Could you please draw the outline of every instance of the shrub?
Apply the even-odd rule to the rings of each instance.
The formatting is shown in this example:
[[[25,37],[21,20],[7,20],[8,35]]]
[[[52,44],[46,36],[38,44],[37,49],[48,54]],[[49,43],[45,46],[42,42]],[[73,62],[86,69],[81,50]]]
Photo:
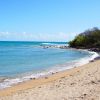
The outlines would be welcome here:
[[[86,30],[85,32],[81,33],[77,36],[76,36],[74,40],[70,41],[69,44],[70,47],[81,48],[89,48],[96,47],[100,48],[100,30],[98,28],[94,28],[90,30]]]

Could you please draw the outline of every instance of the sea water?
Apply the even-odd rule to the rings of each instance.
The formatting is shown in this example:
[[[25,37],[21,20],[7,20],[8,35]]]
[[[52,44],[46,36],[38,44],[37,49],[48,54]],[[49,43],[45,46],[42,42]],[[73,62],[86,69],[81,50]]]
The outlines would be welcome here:
[[[50,74],[55,72],[60,71],[67,69],[84,64],[89,62],[89,60],[91,60],[98,56],[96,53],[92,52],[85,51],[72,49],[67,49],[53,48],[44,48],[44,46],[57,45],[61,45],[59,46],[66,45],[68,44],[65,42],[17,42],[11,41],[13,42],[5,41],[1,41],[0,44],[0,89],[2,89],[10,86],[14,84],[28,80],[32,79],[30,78],[35,78],[42,77],[46,75],[50,75]]]

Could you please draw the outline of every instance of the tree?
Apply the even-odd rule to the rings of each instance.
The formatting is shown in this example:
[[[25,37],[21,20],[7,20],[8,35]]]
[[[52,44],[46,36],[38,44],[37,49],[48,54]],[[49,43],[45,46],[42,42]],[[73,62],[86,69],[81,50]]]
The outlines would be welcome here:
[[[100,48],[100,30],[97,28],[95,27],[90,30],[86,30],[85,32],[81,33],[77,36],[76,36],[74,40],[70,41],[69,44],[70,47],[81,48],[89,48],[96,47]]]

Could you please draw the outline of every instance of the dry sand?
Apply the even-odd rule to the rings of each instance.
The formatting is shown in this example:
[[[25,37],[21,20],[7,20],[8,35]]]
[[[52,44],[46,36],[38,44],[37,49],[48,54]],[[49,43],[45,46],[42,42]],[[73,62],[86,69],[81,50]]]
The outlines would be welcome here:
[[[54,74],[51,76],[44,78],[32,80],[24,83],[19,84],[10,88],[0,91],[0,100],[100,100],[100,60],[98,60],[93,62],[92,62],[83,66],[75,68],[62,72],[61,72]]]

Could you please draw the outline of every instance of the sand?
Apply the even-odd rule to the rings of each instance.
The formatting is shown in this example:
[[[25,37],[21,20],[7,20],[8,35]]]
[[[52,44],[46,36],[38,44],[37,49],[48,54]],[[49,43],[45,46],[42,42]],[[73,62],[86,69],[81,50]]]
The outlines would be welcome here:
[[[80,67],[73,68],[69,70],[65,70],[67,71],[57,73],[45,78],[35,79],[22,83],[19,84],[10,88],[5,89],[0,91],[0,100],[100,100],[100,60],[97,60],[95,61]]]

